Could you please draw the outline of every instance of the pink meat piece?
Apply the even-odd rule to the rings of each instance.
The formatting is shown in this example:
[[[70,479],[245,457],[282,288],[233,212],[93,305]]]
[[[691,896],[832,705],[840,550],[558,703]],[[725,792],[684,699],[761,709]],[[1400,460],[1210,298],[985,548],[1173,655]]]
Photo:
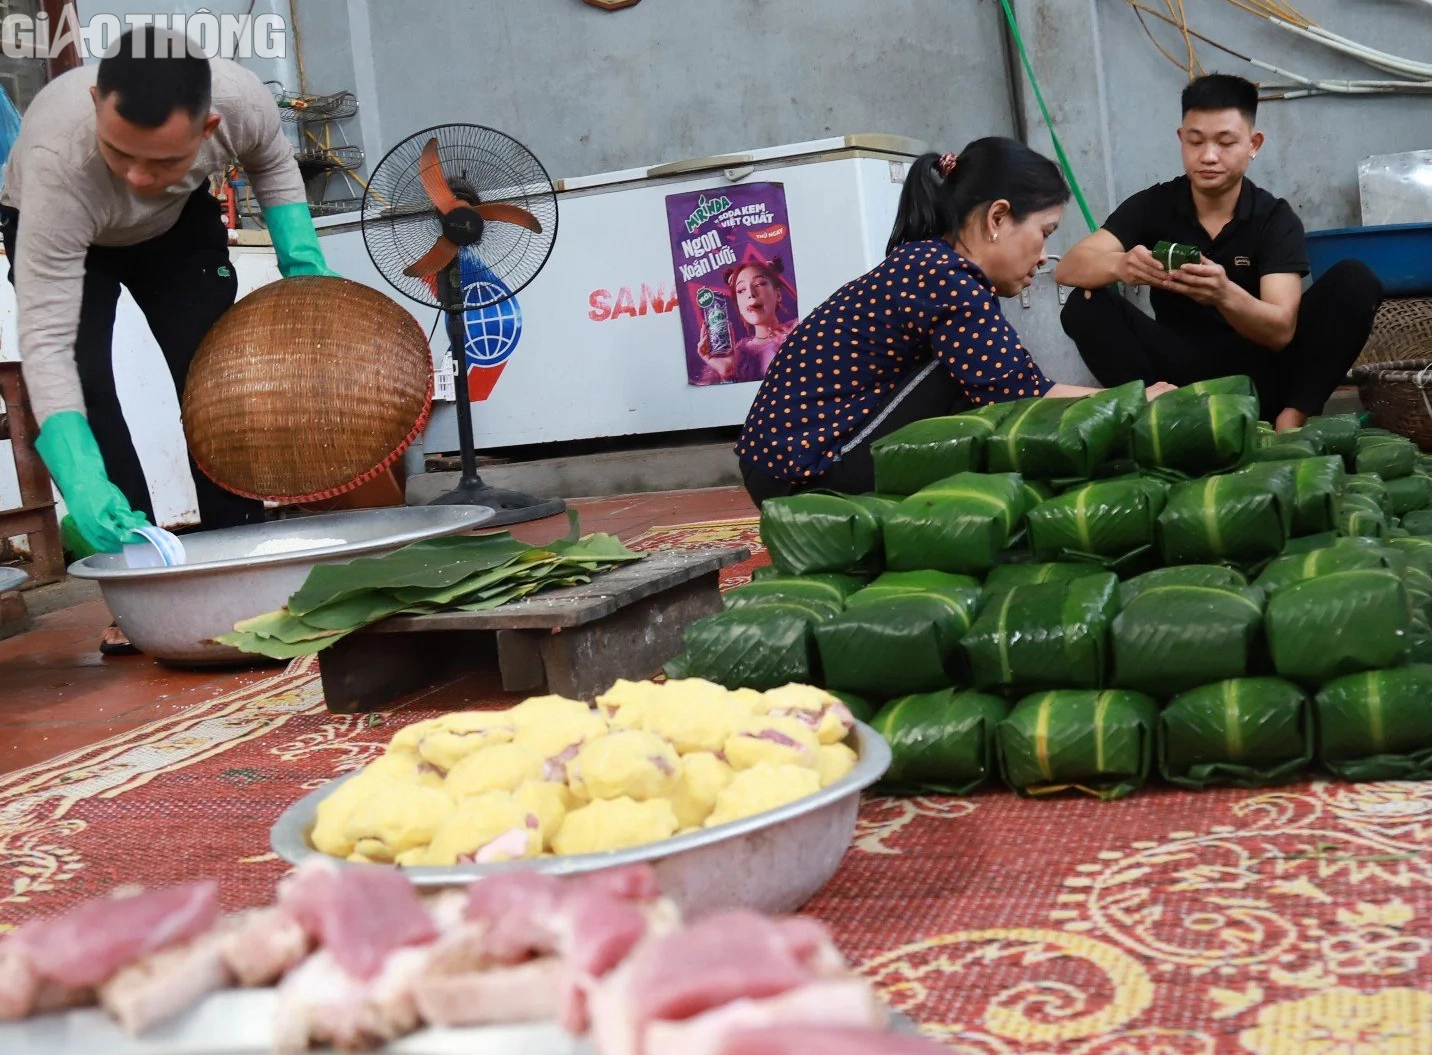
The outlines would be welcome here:
[[[794,916],[776,921],[781,938],[795,957],[818,978],[830,978],[842,976],[847,972],[847,962],[835,947],[830,931],[824,924],[810,917]]]
[[[738,1000],[682,1022],[655,1022],[648,1028],[643,1047],[645,1055],[718,1055],[730,1038],[743,1032],[780,1026],[870,1029],[879,1029],[887,1025],[888,1017],[869,984],[858,978],[814,982],[767,1000]],[[815,1052],[823,1049],[809,1047],[801,1050]]]
[[[23,1019],[33,1012],[41,989],[42,979],[31,961],[28,950],[18,942],[11,940],[0,941],[0,1021],[11,1021]]]
[[[309,1046],[329,1045],[341,1051],[359,1051],[381,1046],[416,1030],[421,1022],[413,992],[414,983],[427,964],[429,952],[426,948],[404,947],[387,955],[373,979],[361,980],[343,969],[328,949],[318,951],[287,976],[279,986],[274,1038],[275,1051],[284,1053],[305,1051]]]
[[[548,782],[563,783],[568,782],[568,768],[575,760],[584,745],[579,743],[569,746],[557,754],[545,760],[543,779]]]
[[[221,951],[227,967],[242,987],[260,987],[272,985],[288,971],[303,961],[311,947],[309,936],[303,926],[287,912],[279,908],[261,908],[234,917],[222,936]]]
[[[317,860],[303,866],[280,886],[279,902],[332,957],[342,969],[361,981],[371,980],[377,975],[388,955],[401,948],[432,942],[439,932],[412,883],[397,869],[385,866],[342,867]]]
[[[783,1025],[737,1033],[727,1038],[713,1055],[809,1055],[817,1052],[821,1055],[949,1055],[949,1049],[934,1040],[871,1029],[853,1029],[836,1026],[814,1027],[803,1025]]]
[[[554,930],[554,920],[563,896],[562,882],[555,877],[531,871],[514,871],[479,880],[470,886],[465,918],[469,921],[485,925],[489,955],[498,963],[515,964],[536,955],[556,952],[557,935]]]
[[[648,864],[637,864],[601,870],[567,880],[567,889],[574,891],[602,890],[622,899],[632,901],[651,901],[660,897],[661,893],[655,869]]]
[[[559,913],[559,949],[574,969],[584,975],[600,978],[621,962],[647,932],[647,916],[632,902],[619,899],[601,888],[574,891],[564,900]]]
[[[802,747],[801,743],[793,738],[777,730],[771,729],[766,729],[754,735],[753,738],[768,741],[784,747],[798,750]]]
[[[217,882],[202,881],[140,893],[126,898],[109,896],[89,901],[55,919],[29,922],[12,933],[9,940],[25,948],[34,971],[43,979],[70,991],[95,987],[122,968],[145,955],[197,936],[212,927],[219,917]]]
[[[567,983],[567,969],[557,957],[541,957],[516,966],[452,973],[428,970],[413,983],[413,996],[423,1021],[432,1025],[454,1028],[550,1021],[561,1016],[563,991]]]
[[[512,829],[482,847],[469,858],[462,858],[478,864],[486,864],[504,860],[520,859],[525,853],[528,846],[528,831],[524,829]]]
[[[98,989],[101,1004],[131,1036],[136,1036],[181,1012],[210,993],[228,986],[232,979],[222,953],[223,935],[212,931],[192,940],[152,953],[121,969]]]

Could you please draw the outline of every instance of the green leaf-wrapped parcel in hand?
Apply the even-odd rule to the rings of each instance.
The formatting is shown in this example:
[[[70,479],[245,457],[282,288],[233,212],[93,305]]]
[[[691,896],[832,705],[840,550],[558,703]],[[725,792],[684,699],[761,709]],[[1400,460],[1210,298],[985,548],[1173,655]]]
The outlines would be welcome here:
[[[1067,580],[1011,588],[985,607],[961,643],[975,688],[983,689],[1102,688],[1106,680],[1108,627],[1118,608],[1119,580],[1110,572]]]
[[[1131,444],[1134,460],[1144,469],[1167,469],[1195,476],[1236,468],[1256,450],[1257,399],[1244,395],[1218,394],[1205,395],[1181,389],[1157,397],[1150,402],[1133,426]]]
[[[998,746],[1002,772],[1008,785],[1025,796],[1044,796],[1073,788],[1104,800],[1121,799],[1144,785],[1152,765],[1157,735],[1158,705],[1151,697],[1136,692],[1059,690],[1024,697],[998,728]]]
[[[1128,431],[1124,393],[1107,391],[1093,395],[1075,398],[1041,398],[1019,407],[1006,418],[988,442],[986,449],[987,466],[992,473],[1016,473],[1031,479],[1087,478],[1108,457]]]
[[[1432,665],[1418,664],[1399,668],[1358,673],[1328,682],[1316,696],[1319,729],[1318,760],[1339,778],[1352,781],[1425,780],[1432,778]]]
[[[1200,565],[1192,564],[1156,569],[1128,579],[1121,584],[1119,605],[1121,610],[1127,607],[1136,596],[1153,587],[1171,585],[1182,585],[1228,587],[1248,587],[1247,577],[1235,569],[1219,565]]]
[[[1158,522],[1160,547],[1167,564],[1210,563],[1220,562],[1253,563],[1280,554],[1289,537],[1292,509],[1293,471],[1285,464],[1262,464],[1248,470],[1196,480],[1174,486]]]
[[[1261,654],[1264,594],[1258,588],[1185,585],[1163,585],[1141,590],[1113,620],[1110,636],[1113,662],[1112,685],[1166,698],[1212,682],[1249,675]]]
[[[1266,630],[1270,654],[1279,676],[1314,685],[1355,672],[1399,665],[1406,655],[1413,616],[1412,601],[1400,575],[1385,568],[1334,572],[1281,589],[1268,602]]]
[[[1418,448],[1408,439],[1402,436],[1377,434],[1365,429],[1357,440],[1355,464],[1357,474],[1375,474],[1387,481],[1410,475],[1418,465]]]
[[[871,446],[876,488],[880,493],[908,496],[931,484],[960,472],[979,472],[984,469],[986,440],[994,433],[997,424],[987,416],[969,413],[917,420],[875,441]]]
[[[869,723],[891,746],[892,764],[881,781],[881,789],[897,793],[968,794],[990,781],[998,772],[996,753],[996,727],[1009,713],[1009,705],[1000,698],[972,691],[945,690],[890,700]]]
[[[937,690],[954,684],[959,641],[973,623],[983,595],[974,580],[937,572],[887,573],[850,599],[844,612],[814,628],[826,686],[879,699]]]
[[[1025,504],[1020,475],[960,473],[931,485],[904,500],[884,522],[884,544],[886,568],[897,571],[936,570],[959,574],[981,574],[993,566],[1024,518]]]
[[[701,678],[731,689],[748,688],[763,692],[791,683],[820,685],[822,681],[812,628],[830,617],[827,607],[773,600],[726,611],[695,621],[684,631],[685,650],[665,668],[668,678]]]
[[[1151,481],[1133,480],[1115,480],[1088,484],[1040,504],[1027,514],[1031,546],[1037,561],[1057,561],[1066,556],[1102,558],[1115,561],[1156,542],[1157,518],[1164,506],[1166,492]]]
[[[813,573],[862,573],[878,567],[881,549],[881,528],[877,517],[868,509],[848,497],[821,493],[808,493],[766,500],[761,506],[760,533],[774,566],[783,574],[806,575]]]
[[[1314,751],[1315,727],[1312,703],[1299,686],[1277,678],[1244,678],[1221,681],[1174,696],[1160,716],[1159,769],[1163,777],[1176,785],[1197,789],[1221,785],[1248,788],[1267,787],[1291,781],[1311,763]]]

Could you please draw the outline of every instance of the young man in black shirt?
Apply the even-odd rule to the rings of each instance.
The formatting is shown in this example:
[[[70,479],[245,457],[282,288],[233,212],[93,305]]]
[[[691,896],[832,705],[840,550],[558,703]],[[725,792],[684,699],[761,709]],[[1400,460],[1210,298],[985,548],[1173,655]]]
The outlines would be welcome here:
[[[1104,387],[1138,379],[1182,384],[1230,374],[1251,375],[1259,393],[1262,416],[1280,430],[1298,426],[1321,409],[1363,349],[1383,294],[1381,284],[1368,267],[1356,260],[1340,261],[1303,293],[1302,278],[1310,272],[1302,223],[1287,202],[1254,185],[1245,175],[1265,139],[1255,126],[1258,91],[1248,80],[1226,75],[1209,75],[1191,82],[1182,93],[1183,123],[1179,131],[1185,175],[1139,192],[1118,207],[1101,229],[1074,246],[1055,269],[1058,283],[1076,287],[1062,314],[1063,329],[1075,342],[1086,365]],[[1167,271],[1150,251],[1164,241],[1196,246],[1204,260]],[[1151,286],[1152,319],[1110,287],[1115,283]]]

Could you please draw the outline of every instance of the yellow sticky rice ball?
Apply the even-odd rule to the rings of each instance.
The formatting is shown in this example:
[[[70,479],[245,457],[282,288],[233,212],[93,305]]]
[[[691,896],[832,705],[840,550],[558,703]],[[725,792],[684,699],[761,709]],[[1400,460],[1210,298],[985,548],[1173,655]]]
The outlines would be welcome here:
[[[848,710],[837,697],[815,686],[791,683],[763,693],[764,709],[761,713],[772,716],[789,716],[802,721],[815,731],[822,745],[836,744],[845,739],[852,727],[848,719]]]
[[[501,743],[466,756],[448,774],[444,785],[448,793],[455,801],[493,791],[514,792],[528,781],[542,780],[544,770],[544,758],[530,748],[514,743]]]
[[[753,717],[749,707],[722,688],[703,682],[693,684],[694,680],[668,683],[664,693],[649,703],[645,712],[644,729],[670,742],[680,754],[721,750],[727,739]]]
[[[532,811],[517,802],[513,795],[499,791],[476,796],[460,803],[433,836],[423,863],[430,865],[455,865],[463,858],[472,858],[495,841],[519,833],[513,841],[517,851],[497,855],[493,860],[509,860],[536,856],[542,849],[541,827]]]
[[[376,758],[365,767],[365,773],[388,776],[403,783],[410,783],[438,789],[443,788],[444,774],[422,759],[415,749],[409,748],[394,749],[390,747],[388,751]]]
[[[726,741],[724,752],[729,763],[736,770],[748,769],[763,762],[775,765],[786,764],[814,767],[819,744],[816,734],[805,724],[793,717],[767,717],[752,718]]]
[[[625,796],[617,798],[596,800],[569,813],[553,842],[555,852],[562,856],[606,852],[640,846],[666,839],[674,835],[679,826],[670,802],[662,798],[639,802]]]
[[[539,819],[543,846],[548,847],[563,823],[569,809],[575,804],[570,792],[565,785],[552,782],[528,781],[519,788],[513,797],[517,804]]]
[[[707,828],[735,821],[774,809],[813,794],[820,789],[820,776],[814,769],[798,765],[761,763],[737,772],[727,786],[718,794],[715,809],[705,822]]]
[[[313,846],[322,853],[345,859],[354,852],[356,839],[347,835],[348,820],[364,803],[368,797],[381,794],[393,795],[403,783],[388,775],[365,769],[346,780],[318,804],[315,825],[310,836]]]
[[[648,681],[633,681],[618,679],[607,692],[597,696],[595,701],[599,712],[608,722],[612,730],[637,729],[643,728],[646,710],[649,704],[664,692],[662,685]]]
[[[373,860],[392,861],[403,852],[429,843],[440,826],[454,809],[454,802],[443,791],[412,784],[395,784],[365,798],[348,816],[343,831],[344,838],[353,842],[355,851]]]
[[[546,696],[530,699],[512,709],[511,714],[516,727],[514,742],[530,748],[545,759],[557,756],[571,746],[583,744],[607,733],[607,722],[584,703],[557,696]]]
[[[438,726],[423,735],[418,746],[419,753],[426,761],[447,773],[467,756],[491,746],[511,742],[515,732],[512,720],[506,712],[470,711],[445,716],[438,720]]]
[[[584,746],[569,769],[569,781],[575,794],[584,799],[611,799],[626,797],[639,801],[669,797],[680,784],[681,764],[679,756],[667,741],[651,733],[629,730],[607,735]]]
[[[857,758],[856,752],[844,744],[821,745],[818,753],[816,767],[822,787],[828,787],[843,778],[854,768]]]
[[[683,769],[681,785],[671,797],[672,807],[683,830],[699,827],[713,811],[720,791],[727,786],[736,772],[712,752],[698,752],[682,756]]]

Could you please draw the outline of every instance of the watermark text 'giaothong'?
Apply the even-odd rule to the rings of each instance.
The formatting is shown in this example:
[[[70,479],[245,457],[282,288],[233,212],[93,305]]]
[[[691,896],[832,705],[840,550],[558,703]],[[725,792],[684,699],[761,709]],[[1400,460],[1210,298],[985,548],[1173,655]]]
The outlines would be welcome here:
[[[276,14],[216,14],[204,8],[192,14],[96,14],[81,26],[73,5],[66,5],[60,18],[53,20],[46,15],[9,14],[0,20],[0,53],[11,58],[56,59],[73,43],[81,59],[102,58],[117,45],[123,33],[151,25],[176,35],[170,38],[161,34],[155,50],[160,57],[177,57],[185,50],[192,57],[240,59],[279,59],[287,57],[288,28],[284,17]],[[133,36],[135,49],[145,48],[144,33]]]

